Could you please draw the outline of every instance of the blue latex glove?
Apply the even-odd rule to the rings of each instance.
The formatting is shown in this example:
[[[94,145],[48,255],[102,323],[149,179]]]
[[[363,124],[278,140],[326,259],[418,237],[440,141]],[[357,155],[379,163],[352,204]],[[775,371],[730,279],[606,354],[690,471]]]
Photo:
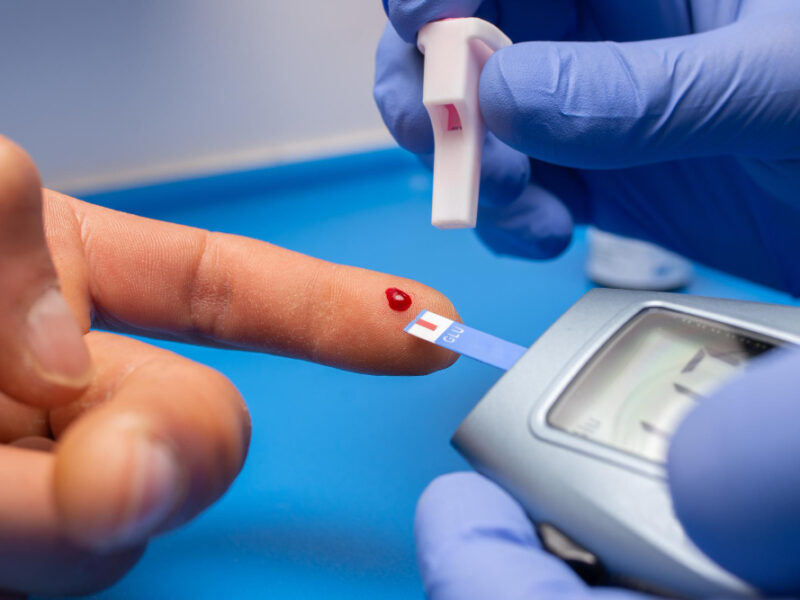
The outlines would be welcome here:
[[[689,536],[713,560],[771,594],[800,593],[800,472],[795,461],[799,455],[797,374],[800,369],[800,352],[784,353],[760,360],[745,377],[735,380],[698,406],[681,425],[672,442],[668,459],[668,476],[675,509]],[[549,600],[555,597],[571,600],[591,597],[618,600],[647,596],[626,590],[587,587],[566,565],[542,549],[531,524],[520,506],[494,483],[472,472],[442,476],[431,484],[420,499],[415,526],[419,565],[429,600]]]
[[[490,133],[484,152],[478,234],[496,252],[535,258],[553,256],[569,244],[573,219],[613,232],[650,241],[717,268],[800,295],[800,103],[800,3],[796,0],[665,0],[645,2],[615,0],[383,0],[390,22],[378,47],[375,96],[384,120],[401,146],[426,157],[434,151],[430,123],[421,102],[422,58],[412,43],[420,26],[435,18],[476,15],[497,23],[516,43],[494,54],[483,68],[479,102]]]

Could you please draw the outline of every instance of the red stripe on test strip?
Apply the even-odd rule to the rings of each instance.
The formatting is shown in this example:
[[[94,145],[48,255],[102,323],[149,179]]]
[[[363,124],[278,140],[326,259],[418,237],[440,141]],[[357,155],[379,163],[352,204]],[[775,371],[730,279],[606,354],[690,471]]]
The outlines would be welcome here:
[[[421,326],[430,330],[435,331],[437,327],[436,325],[422,319],[420,319],[415,323]]]

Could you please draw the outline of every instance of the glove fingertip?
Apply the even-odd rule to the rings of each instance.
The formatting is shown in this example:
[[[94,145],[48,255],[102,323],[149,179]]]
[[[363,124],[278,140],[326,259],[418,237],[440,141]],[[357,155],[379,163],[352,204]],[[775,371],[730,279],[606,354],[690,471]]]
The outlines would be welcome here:
[[[438,478],[429,486],[420,499],[415,527],[420,571],[428,598],[432,600],[456,600],[492,598],[547,597],[554,593],[571,598],[583,598],[587,587],[566,564],[542,549],[533,524],[521,506],[499,486],[476,473],[457,473]]]
[[[428,115],[423,111],[412,109],[404,111],[394,111],[393,117],[385,119],[386,126],[399,146],[412,153],[420,155],[434,153],[434,141],[432,129]]]
[[[668,458],[668,478],[675,511],[689,536],[703,551],[724,567],[770,593],[793,593],[800,589],[800,574],[796,567],[796,548],[800,538],[800,516],[796,509],[800,499],[800,482],[792,458],[800,452],[800,441],[796,434],[796,398],[793,392],[800,356],[798,352],[786,352],[760,358],[745,376],[734,380],[697,406],[684,420],[672,440]]]
[[[526,528],[530,528],[530,523],[521,507],[499,486],[476,472],[456,472],[437,477],[426,487],[418,502],[416,519],[421,522],[431,518],[437,523],[443,512],[450,512],[455,503],[460,507],[459,517],[468,517],[464,520],[469,524],[475,518],[482,518],[487,507],[491,507],[493,514],[500,513]]]
[[[473,15],[480,6],[484,0],[430,0],[418,1],[396,0],[383,0],[385,9],[390,21],[402,38],[409,43],[415,43],[418,31],[422,26],[431,21],[447,18],[469,17]]]
[[[532,524],[520,505],[496,484],[475,472],[458,472],[440,476],[429,484],[419,499],[415,516],[414,528],[420,564],[425,565],[429,558],[437,556],[455,541],[469,538],[473,534],[480,532],[482,536],[506,539],[526,546],[540,547]]]

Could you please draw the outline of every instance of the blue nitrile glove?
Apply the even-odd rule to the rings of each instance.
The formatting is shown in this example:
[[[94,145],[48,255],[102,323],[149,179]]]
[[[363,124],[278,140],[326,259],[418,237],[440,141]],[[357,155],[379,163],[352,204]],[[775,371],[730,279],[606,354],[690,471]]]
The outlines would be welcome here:
[[[433,139],[429,121],[421,102],[422,58],[412,43],[420,26],[433,19],[476,14],[496,23],[516,43],[493,54],[482,72],[479,101],[490,134],[484,153],[478,235],[497,252],[535,258],[549,257],[568,245],[573,218],[608,231],[649,240],[704,263],[798,295],[800,291],[800,131],[800,3],[796,0],[666,0],[643,2],[621,0],[383,0],[390,21],[377,50],[375,96],[385,122],[401,146],[423,156],[433,153]]]
[[[713,560],[771,595],[800,593],[800,469],[796,468],[800,453],[798,372],[800,368],[800,351],[763,358],[746,376],[732,382],[699,405],[682,423],[672,441],[668,459],[668,478],[676,512],[689,536]],[[647,597],[628,590],[587,587],[567,565],[542,549],[533,527],[520,506],[499,487],[476,473],[457,473],[437,478],[422,495],[418,505],[415,530],[419,566],[429,600],[577,600],[593,598],[616,600]]]

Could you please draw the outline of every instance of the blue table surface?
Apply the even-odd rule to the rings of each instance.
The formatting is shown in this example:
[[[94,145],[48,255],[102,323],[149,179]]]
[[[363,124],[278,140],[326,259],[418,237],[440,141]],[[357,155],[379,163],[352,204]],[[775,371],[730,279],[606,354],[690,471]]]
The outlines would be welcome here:
[[[218,503],[186,527],[153,540],[140,564],[118,584],[95,597],[109,600],[119,598],[342,598],[419,599],[423,595],[415,565],[412,526],[416,499],[429,481],[440,474],[468,467],[449,445],[449,437],[464,416],[501,374],[495,369],[463,358],[451,369],[425,377],[392,378],[358,375],[281,357],[154,342],[224,372],[249,402],[254,432],[249,457],[239,479]],[[555,261],[531,262],[492,255],[470,231],[438,231],[429,225],[431,175],[399,149],[243,172],[84,197],[89,200],[157,218],[262,239],[322,258],[415,278],[447,293],[468,324],[521,344],[529,344],[591,287],[584,276],[585,234],[579,229],[569,250]],[[791,297],[699,266],[689,293],[793,304]]]

